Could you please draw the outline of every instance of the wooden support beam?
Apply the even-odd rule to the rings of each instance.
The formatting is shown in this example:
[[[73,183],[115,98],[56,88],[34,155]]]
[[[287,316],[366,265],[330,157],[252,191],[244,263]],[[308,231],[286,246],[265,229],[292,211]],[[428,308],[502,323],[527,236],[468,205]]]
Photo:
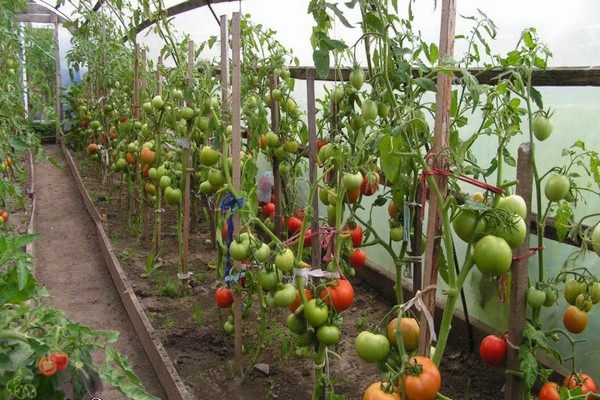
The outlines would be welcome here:
[[[600,86],[600,66],[578,66],[576,67],[558,67],[548,68],[544,70],[534,70],[532,76],[532,86]],[[490,69],[486,70],[479,68],[469,68],[468,71],[475,76],[480,83],[493,85],[497,83],[497,77],[505,71],[501,69]],[[347,68],[335,69],[331,68],[326,78],[317,80],[328,81],[348,81],[352,68]],[[306,79],[308,71],[314,71],[316,68],[309,66],[290,66],[289,69],[291,77],[297,79]],[[417,68],[413,68],[412,73],[414,78],[419,77],[422,72]],[[457,74],[455,81],[460,80],[460,74]],[[369,72],[365,69],[365,73]]]
[[[61,70],[60,55],[59,40],[58,23],[58,19],[55,15],[53,19],[54,28],[55,50],[55,89],[56,103],[55,108],[58,121],[57,120],[56,139],[56,143],[60,143],[61,125],[62,116],[61,95]]]
[[[231,123],[233,135],[231,145],[232,169],[232,183],[235,190],[238,191],[241,189],[241,94],[241,14],[238,12],[234,12],[232,18],[232,115]],[[234,290],[234,319],[235,341],[235,360],[234,371],[238,376],[242,376],[243,368],[242,334],[241,295],[241,290]],[[233,218],[234,220],[234,232],[238,233],[240,229],[240,213],[235,213]],[[239,261],[235,261],[236,270],[241,272]]]
[[[437,284],[441,243],[440,237],[442,230],[440,209],[441,205],[432,190],[430,191],[426,237],[427,243],[425,257],[425,266],[423,280],[423,287]],[[452,78],[445,74],[440,72],[437,77],[436,107],[434,133],[434,140],[432,153],[438,154],[448,146],[451,117],[450,113],[452,84]],[[442,13],[439,48],[441,61],[447,55],[452,56],[454,49],[456,14],[456,0],[444,0],[442,4]],[[420,316],[421,333],[419,343],[419,354],[430,356],[430,343],[431,333],[429,329],[425,313]],[[423,294],[424,303],[432,316],[435,312],[435,303],[437,290],[431,290]],[[447,192],[447,177],[437,174],[434,178],[440,190],[442,199],[445,199]],[[443,162],[438,168],[447,169]]]
[[[526,258],[518,261],[513,261],[511,268],[511,280],[509,314],[509,323],[507,340],[515,346],[520,346],[522,341],[522,334],[526,322],[527,292],[529,284],[528,265],[530,260]],[[529,143],[524,143],[519,146],[518,152],[517,179],[519,183],[516,188],[516,194],[522,196],[529,211],[531,208],[532,196],[533,172],[531,165],[531,148]],[[505,400],[522,399],[524,389],[523,380],[512,374],[506,374],[505,395]],[[507,356],[507,369],[516,371],[520,370],[520,363],[517,350],[509,346]],[[529,251],[530,235],[530,230],[527,230],[523,244],[512,253],[517,257],[526,255]],[[531,214],[528,213],[525,220],[526,226],[530,224]]]
[[[309,184],[312,185],[317,181],[317,140],[315,87],[314,80],[315,76],[313,71],[309,71],[306,82],[307,86],[307,117],[309,137],[308,145],[309,147]],[[317,188],[311,203],[312,210],[311,231],[314,236],[311,238],[311,267],[314,269],[321,269],[321,253],[320,238],[316,233],[319,229],[319,189]]]

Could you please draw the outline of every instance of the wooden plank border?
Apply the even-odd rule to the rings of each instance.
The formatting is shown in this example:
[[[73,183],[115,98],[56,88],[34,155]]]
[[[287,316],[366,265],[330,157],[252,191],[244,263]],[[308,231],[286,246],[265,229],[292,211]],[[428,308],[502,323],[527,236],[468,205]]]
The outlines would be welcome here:
[[[102,254],[124,307],[131,321],[135,331],[165,393],[169,400],[193,400],[193,397],[189,394],[158,336],[147,317],[120,264],[102,224],[99,214],[95,207],[87,190],[82,183],[81,176],[70,153],[63,143],[61,148],[82,197],[87,210],[94,221]]]

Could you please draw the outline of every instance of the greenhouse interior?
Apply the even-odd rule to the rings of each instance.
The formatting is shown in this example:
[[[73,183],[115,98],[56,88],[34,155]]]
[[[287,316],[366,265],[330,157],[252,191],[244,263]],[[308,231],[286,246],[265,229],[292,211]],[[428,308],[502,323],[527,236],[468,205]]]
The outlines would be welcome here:
[[[600,399],[600,346],[594,341],[596,306],[600,301],[600,230],[600,81],[600,3],[594,0],[486,2],[467,0],[0,0],[0,399],[79,400],[201,400],[208,399],[365,400]]]

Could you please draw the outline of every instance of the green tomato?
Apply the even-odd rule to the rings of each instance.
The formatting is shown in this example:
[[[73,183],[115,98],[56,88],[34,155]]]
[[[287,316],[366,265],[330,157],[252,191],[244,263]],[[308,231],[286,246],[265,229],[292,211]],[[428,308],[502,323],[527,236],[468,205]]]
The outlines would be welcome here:
[[[225,184],[226,179],[224,174],[221,170],[213,168],[211,168],[208,172],[207,177],[208,181],[213,188],[219,188]]]
[[[518,214],[521,218],[525,219],[527,215],[527,208],[524,200],[521,196],[517,195],[510,195],[505,197],[501,197],[497,204],[497,208],[505,209],[506,210],[513,214]]]
[[[153,108],[157,110],[161,110],[164,106],[164,101],[160,95],[156,95],[151,101],[151,104]]]
[[[496,227],[493,233],[497,236],[502,238],[506,240],[506,241],[512,249],[519,247],[524,241],[527,232],[525,223],[523,219],[519,215],[515,214],[513,217],[513,225],[509,227]]]
[[[171,186],[172,181],[171,177],[167,175],[163,175],[159,180],[159,185],[162,189],[166,189]]]
[[[585,284],[574,279],[569,279],[565,284],[564,292],[563,292],[565,300],[571,305],[575,305],[578,296],[584,292],[586,288]]]
[[[546,307],[550,307],[556,303],[557,302],[558,294],[557,288],[554,286],[549,286],[544,289],[546,295],[546,299],[544,303],[545,308]]]
[[[358,356],[364,361],[370,363],[377,363],[383,360],[388,356],[390,348],[389,341],[386,336],[379,334],[375,334],[368,331],[363,331],[355,338],[355,348]]]
[[[361,186],[363,181],[363,176],[360,171],[353,174],[348,172],[345,172],[342,178],[342,183],[347,190],[350,191],[360,189]]]
[[[315,299],[311,299],[305,304],[304,309],[304,316],[307,322],[312,326],[316,328],[322,325],[327,321],[329,310],[327,306],[323,301]]]
[[[568,193],[570,189],[570,182],[568,177],[564,175],[558,174],[553,174],[548,179],[545,184],[544,191],[545,195],[549,201],[557,202],[565,198]]]
[[[339,103],[343,100],[344,96],[344,91],[342,87],[338,86],[332,91],[332,98],[333,102],[338,103]]]
[[[199,188],[199,192],[202,194],[206,195],[214,193],[215,191],[214,187],[211,185],[209,181],[204,181],[200,183]]]
[[[188,121],[192,120],[194,118],[195,114],[194,110],[192,108],[185,106],[187,107],[183,107],[180,111],[180,117],[185,120]]]
[[[245,241],[232,241],[229,247],[229,252],[232,259],[240,261],[248,258],[249,254],[249,243]]]
[[[296,289],[293,285],[288,283],[283,285],[281,289],[277,290],[274,295],[274,305],[277,307],[286,308],[290,306],[294,302],[296,298]]]
[[[402,226],[397,226],[395,227],[390,229],[390,236],[391,240],[395,242],[399,242],[403,240],[404,236],[404,227]]]
[[[592,246],[592,247],[598,256],[600,256],[600,224],[597,224],[594,228],[591,235],[590,239]]]
[[[349,80],[351,84],[356,90],[360,90],[364,82],[364,74],[361,68],[356,68],[350,73],[349,78]]]
[[[205,146],[201,149],[200,156],[200,160],[203,165],[207,166],[211,166],[215,165],[218,161],[220,159],[221,155],[218,151],[209,146]]]
[[[338,327],[334,325],[321,325],[317,330],[317,336],[318,340],[321,344],[329,346],[332,345],[336,345],[340,341],[341,335],[340,331]]]
[[[387,118],[389,116],[390,106],[382,102],[378,103],[378,116],[383,119]]]
[[[279,136],[275,133],[271,131],[268,131],[265,136],[266,136],[266,144],[270,147],[274,147],[278,145],[279,143]]]
[[[288,314],[286,325],[289,330],[293,333],[300,335],[304,333],[307,329],[307,324],[304,318],[298,316],[294,313]]]
[[[583,293],[577,296],[576,300],[576,304],[577,308],[585,312],[588,312],[592,310],[593,304],[589,297],[584,295]]]
[[[296,108],[296,103],[292,98],[288,98],[286,102],[285,108],[288,113],[292,113]]]
[[[378,107],[376,102],[372,100],[368,99],[367,99],[362,102],[361,109],[361,115],[363,120],[366,121],[374,121],[378,114]]]
[[[227,320],[224,324],[223,328],[224,332],[228,335],[232,335],[234,332],[234,325],[232,321]]]
[[[477,242],[474,247],[474,251],[473,255],[476,266],[483,274],[494,276],[499,276],[508,271],[512,262],[512,251],[507,242],[503,239],[493,235],[487,235]]]
[[[328,200],[328,192],[325,190],[320,190],[319,193],[319,198],[321,202],[325,205],[329,205],[330,204]]]
[[[535,310],[540,308],[544,303],[546,299],[546,294],[544,290],[539,290],[533,286],[530,286],[527,292],[527,302],[531,308]]]
[[[279,276],[276,270],[269,271],[265,269],[260,269],[257,275],[258,282],[264,290],[271,290],[275,288],[280,282]]]
[[[479,240],[485,233],[487,224],[484,218],[477,219],[478,216],[478,212],[474,210],[461,210],[454,219],[452,224],[455,232],[462,240],[468,243],[472,241],[475,242]]]
[[[271,95],[274,100],[278,102],[282,102],[280,101],[284,98],[283,97],[281,90],[276,88],[276,89],[273,90]]]
[[[271,253],[270,247],[265,243],[261,243],[261,244],[258,249],[255,250],[254,254],[254,258],[258,261],[263,263],[267,262],[270,257]]]
[[[178,205],[180,202],[182,197],[182,193],[181,189],[177,188],[173,188],[169,186],[165,190],[165,199],[167,203],[168,204],[174,206],[174,205]]]
[[[543,116],[537,115],[532,122],[532,128],[534,136],[539,140],[542,141],[546,140],[551,134],[553,129],[553,126],[549,119]]]
[[[293,270],[295,263],[295,259],[294,254],[291,249],[287,248],[282,252],[274,257],[275,266],[280,270],[284,272],[289,272]]]
[[[597,304],[600,300],[600,283],[596,282],[594,282],[588,289],[589,295],[591,300],[593,304]]]

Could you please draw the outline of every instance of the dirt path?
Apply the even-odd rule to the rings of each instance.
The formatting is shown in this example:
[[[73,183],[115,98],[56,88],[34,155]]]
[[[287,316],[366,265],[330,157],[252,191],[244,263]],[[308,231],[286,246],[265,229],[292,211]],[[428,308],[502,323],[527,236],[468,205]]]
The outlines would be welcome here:
[[[119,298],[98,247],[93,221],[87,212],[78,191],[73,177],[68,169],[61,171],[46,161],[35,166],[36,204],[35,231],[42,235],[35,243],[36,269],[36,278],[46,286],[52,298],[52,303],[70,318],[85,325],[98,329],[107,329],[119,331],[120,335],[116,347],[128,356],[129,360],[148,391],[162,399],[166,398],[155,374],[143,350]],[[59,147],[55,145],[44,146],[46,153],[65,165],[66,164]],[[127,398],[112,388],[106,388],[100,396],[104,400],[116,400]],[[102,358],[95,361],[102,362]]]

